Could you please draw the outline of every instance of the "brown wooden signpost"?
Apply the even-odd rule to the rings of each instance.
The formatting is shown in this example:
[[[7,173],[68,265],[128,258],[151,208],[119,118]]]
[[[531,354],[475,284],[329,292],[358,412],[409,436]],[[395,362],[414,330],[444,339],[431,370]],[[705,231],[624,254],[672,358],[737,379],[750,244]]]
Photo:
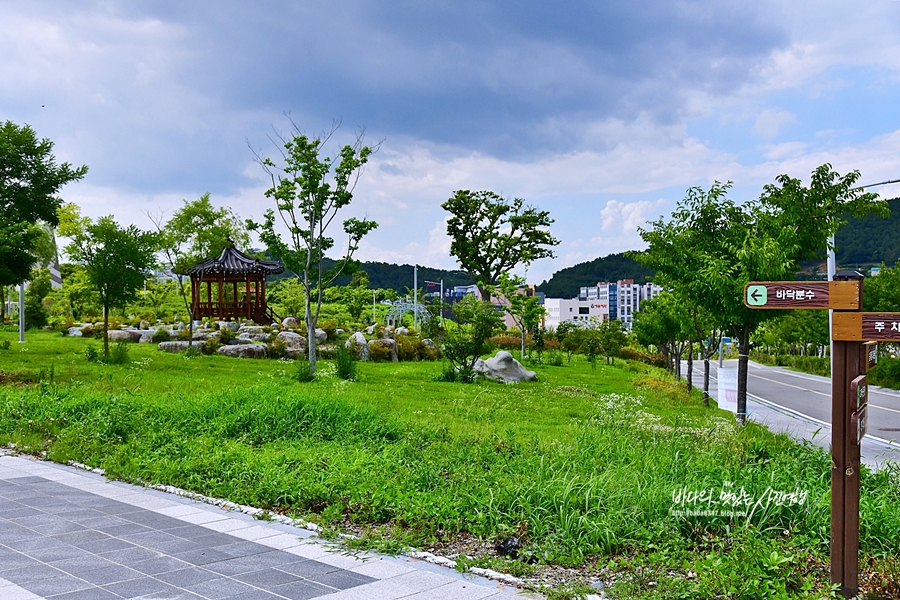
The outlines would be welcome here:
[[[840,272],[832,282],[751,282],[744,287],[745,306],[756,309],[833,309],[832,330],[832,468],[831,503],[831,583],[840,585],[840,593],[848,598],[858,596],[859,496],[860,445],[867,428],[868,385],[866,373],[877,361],[877,341],[900,341],[900,313],[862,313],[863,276],[855,272]]]

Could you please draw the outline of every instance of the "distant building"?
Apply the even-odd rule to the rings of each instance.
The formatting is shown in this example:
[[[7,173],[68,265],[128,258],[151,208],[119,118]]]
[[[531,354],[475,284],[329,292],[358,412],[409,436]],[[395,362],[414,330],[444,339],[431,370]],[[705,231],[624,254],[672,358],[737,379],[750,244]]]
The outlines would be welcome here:
[[[550,330],[555,330],[560,323],[567,322],[572,322],[585,325],[596,323],[609,319],[609,308],[608,303],[598,299],[591,300],[578,298],[572,299],[544,298],[545,316],[545,327]]]

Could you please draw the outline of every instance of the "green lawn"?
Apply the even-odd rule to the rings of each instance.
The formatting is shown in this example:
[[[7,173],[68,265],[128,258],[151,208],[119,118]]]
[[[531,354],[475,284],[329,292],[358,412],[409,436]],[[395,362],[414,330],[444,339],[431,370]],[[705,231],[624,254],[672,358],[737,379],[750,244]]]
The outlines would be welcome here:
[[[13,331],[0,331],[0,341],[12,340],[0,356],[0,442],[63,462],[73,460],[106,469],[110,476],[138,482],[168,484],[317,521],[327,527],[371,528],[399,543],[436,547],[468,533],[489,541],[512,533],[523,538],[528,553],[542,563],[576,566],[606,579],[616,572],[618,597],[689,598],[820,597],[827,584],[829,457],[819,449],[795,444],[754,425],[738,428],[730,414],[702,406],[698,393],[692,396],[652,368],[620,361],[593,369],[581,360],[562,367],[536,366],[539,382],[519,385],[438,383],[439,363],[360,363],[358,381],[346,382],[331,375],[333,364],[322,361],[318,380],[304,385],[291,380],[291,362],[164,354],[149,345],[130,345],[131,365],[107,366],[84,361],[84,348],[100,342],[36,332],[21,346]],[[898,578],[900,499],[897,470],[863,474],[862,539],[867,574]],[[767,490],[804,492],[803,504],[760,506],[745,517],[684,517],[670,514],[676,490],[737,490],[743,487],[749,497],[761,498]],[[534,567],[510,561],[499,567],[525,573]],[[869,589],[894,592],[889,584],[872,584]]]

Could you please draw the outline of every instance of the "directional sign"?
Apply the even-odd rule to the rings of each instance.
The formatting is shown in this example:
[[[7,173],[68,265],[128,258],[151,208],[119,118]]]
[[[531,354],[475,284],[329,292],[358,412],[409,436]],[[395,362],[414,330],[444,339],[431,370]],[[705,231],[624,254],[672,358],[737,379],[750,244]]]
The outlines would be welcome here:
[[[833,339],[837,341],[900,341],[900,313],[836,312],[833,315]]]
[[[751,282],[745,286],[744,301],[746,306],[756,309],[819,309],[860,310],[860,281],[805,282],[799,281],[789,281],[787,282]]]
[[[861,375],[851,380],[851,398],[855,399],[855,406],[854,410],[857,410],[861,407],[867,404],[868,394],[867,375]]]
[[[863,405],[862,408],[852,414],[851,419],[851,424],[850,433],[855,436],[856,441],[856,445],[860,445],[861,442],[867,430],[867,405]]]

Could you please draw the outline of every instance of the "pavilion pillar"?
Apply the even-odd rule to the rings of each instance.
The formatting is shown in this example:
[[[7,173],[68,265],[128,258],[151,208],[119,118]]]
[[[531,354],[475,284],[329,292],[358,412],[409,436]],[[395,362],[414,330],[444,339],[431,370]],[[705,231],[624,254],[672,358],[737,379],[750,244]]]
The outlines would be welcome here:
[[[245,288],[244,300],[246,311],[247,320],[251,319],[251,300],[250,277],[249,272],[246,277]]]
[[[207,307],[206,311],[209,317],[214,316],[214,314],[212,311],[212,297],[211,284],[212,284],[211,280],[207,280]]]
[[[218,278],[218,314],[220,319],[224,319],[224,277],[220,275]]]

